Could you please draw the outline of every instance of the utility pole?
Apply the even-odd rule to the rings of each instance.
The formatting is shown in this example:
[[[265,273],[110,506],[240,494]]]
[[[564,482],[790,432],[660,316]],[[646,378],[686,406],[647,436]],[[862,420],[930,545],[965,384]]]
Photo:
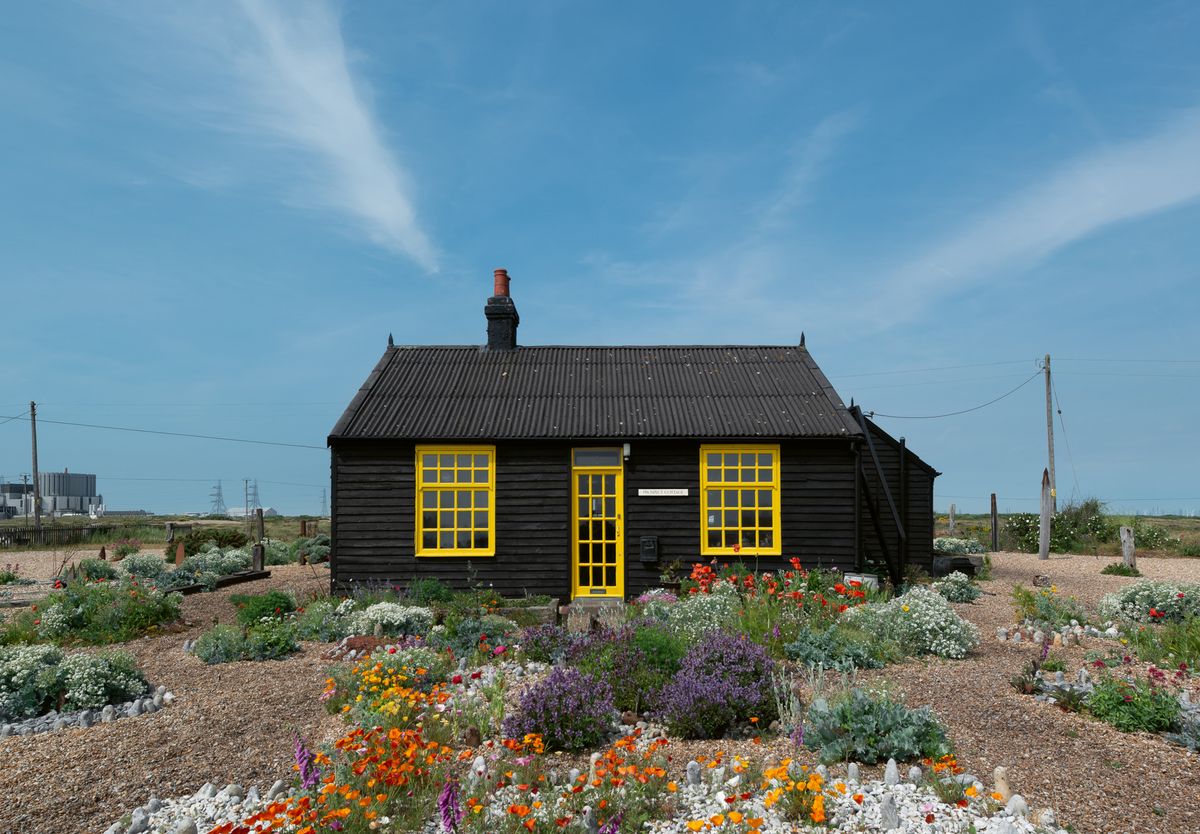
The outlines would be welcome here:
[[[248,532],[249,530],[249,479],[245,478],[243,480],[244,491],[243,512],[243,520]]]
[[[1048,472],[1049,478],[1051,513],[1056,512],[1056,489],[1054,451],[1053,416],[1051,372],[1051,357],[1047,352],[1044,362],[1044,366],[1046,397],[1046,412],[1048,455]]]
[[[38,452],[36,426],[36,402],[30,401],[30,413],[32,444],[32,476],[34,491],[34,525],[36,531],[41,532],[41,499],[38,468]]]
[[[23,488],[21,496],[22,506],[24,511],[25,523],[28,526],[29,514],[29,504],[28,493],[29,477],[28,473],[22,473],[21,478],[22,478]]]
[[[327,514],[327,507],[326,490],[323,488],[321,498],[321,506],[320,516],[323,517]]]

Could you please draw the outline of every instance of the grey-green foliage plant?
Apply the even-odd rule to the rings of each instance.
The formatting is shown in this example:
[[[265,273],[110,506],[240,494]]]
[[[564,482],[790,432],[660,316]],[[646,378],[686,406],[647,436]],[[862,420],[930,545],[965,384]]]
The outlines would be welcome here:
[[[913,710],[885,693],[874,693],[855,688],[831,703],[819,698],[808,709],[804,744],[816,752],[821,762],[855,761],[869,764],[893,758],[898,761],[917,758],[936,758],[951,752],[951,747],[944,728],[927,705]]]
[[[295,624],[288,620],[271,620],[262,621],[244,630],[226,625],[217,625],[199,637],[193,650],[194,654],[205,663],[210,665],[241,660],[259,661],[286,657],[300,649]]]
[[[898,648],[884,640],[873,641],[871,637],[865,633],[843,625],[834,625],[823,629],[801,625],[794,641],[785,645],[784,650],[788,658],[805,664],[838,671],[847,671],[857,668],[881,668],[886,660],[898,659],[902,654]]]
[[[99,580],[112,580],[117,578],[119,571],[110,563],[103,560],[91,558],[84,558],[77,566],[78,575],[84,579],[93,582]]]

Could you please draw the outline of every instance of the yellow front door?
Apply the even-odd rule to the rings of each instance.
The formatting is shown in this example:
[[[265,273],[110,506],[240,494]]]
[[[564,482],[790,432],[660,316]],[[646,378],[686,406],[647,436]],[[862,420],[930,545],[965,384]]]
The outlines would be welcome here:
[[[574,449],[572,453],[572,597],[624,597],[623,511],[623,461],[620,449]]]

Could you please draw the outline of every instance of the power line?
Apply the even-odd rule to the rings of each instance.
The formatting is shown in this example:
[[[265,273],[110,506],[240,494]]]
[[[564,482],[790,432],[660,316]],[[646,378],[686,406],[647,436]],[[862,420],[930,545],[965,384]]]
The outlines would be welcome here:
[[[14,416],[6,418],[0,421],[0,425],[2,425],[15,420],[26,418],[29,413],[27,409],[24,413]]]
[[[308,449],[325,450],[324,446],[228,437],[136,428],[112,426],[74,422],[50,420],[43,418],[42,423],[68,426],[137,433],[232,442],[247,444]],[[28,419],[27,416],[18,415],[15,419]]]
[[[916,416],[912,415],[892,415],[872,411],[866,413],[872,418],[876,416],[894,419],[934,419],[960,415],[980,410],[1006,398],[1014,393],[1042,374],[1042,370],[1040,369],[1022,383],[1005,393],[985,403],[966,409],[941,414]]]
[[[1145,359],[1123,358],[1062,358],[1055,361],[1106,363],[1136,363],[1159,364],[1200,364],[1200,359]]]
[[[904,373],[919,373],[946,370],[998,366],[1003,365],[1028,364],[1029,360],[1012,360],[1007,361],[954,365],[926,368],[905,369],[877,372],[861,372],[849,374],[834,374],[839,378],[847,378],[869,376],[890,375]]]

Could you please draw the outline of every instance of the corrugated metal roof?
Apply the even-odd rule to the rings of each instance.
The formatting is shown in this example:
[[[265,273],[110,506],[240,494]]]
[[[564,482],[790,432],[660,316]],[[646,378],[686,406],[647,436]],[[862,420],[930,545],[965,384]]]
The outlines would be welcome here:
[[[844,437],[863,433],[804,346],[519,347],[510,351],[486,351],[477,346],[395,347],[389,348],[333,430],[329,438],[463,439],[688,437],[713,438],[774,437]]]

